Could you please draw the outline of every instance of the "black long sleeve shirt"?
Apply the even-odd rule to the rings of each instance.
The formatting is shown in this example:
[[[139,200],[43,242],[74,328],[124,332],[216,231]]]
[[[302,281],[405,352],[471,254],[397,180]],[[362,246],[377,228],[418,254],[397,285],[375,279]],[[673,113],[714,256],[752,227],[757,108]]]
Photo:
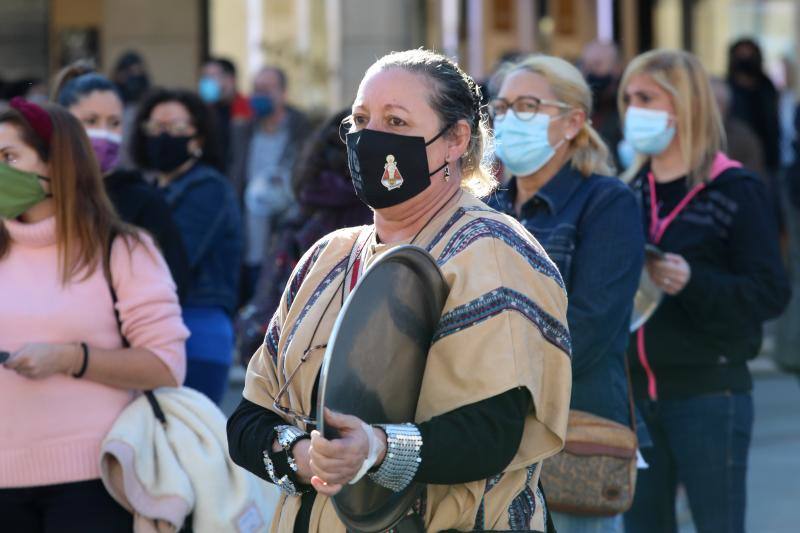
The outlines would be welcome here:
[[[530,407],[530,395],[526,389],[518,388],[460,408],[431,419],[418,425],[422,438],[421,461],[414,480],[421,483],[442,484],[455,484],[484,479],[501,472],[511,462],[519,447],[523,435],[524,421]],[[263,463],[263,450],[271,448],[275,427],[287,423],[275,413],[247,400],[243,399],[228,421],[227,428],[230,455],[235,463],[265,480],[270,481]],[[313,492],[304,495],[295,531],[306,531],[314,496]]]

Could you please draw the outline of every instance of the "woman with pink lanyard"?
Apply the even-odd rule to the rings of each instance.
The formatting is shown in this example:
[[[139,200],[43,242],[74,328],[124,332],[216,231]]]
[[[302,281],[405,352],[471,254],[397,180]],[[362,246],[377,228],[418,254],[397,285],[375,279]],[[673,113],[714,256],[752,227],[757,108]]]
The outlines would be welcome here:
[[[634,59],[625,72],[619,88],[620,109],[623,114],[625,138],[640,155],[625,176],[641,201],[645,233],[649,238],[647,272],[666,295],[656,313],[631,339],[629,351],[634,392],[655,445],[641,451],[650,468],[640,470],[633,508],[626,514],[626,532],[676,532],[675,501],[677,483],[685,486],[697,533],[744,532],[746,499],[745,480],[753,418],[752,381],[746,362],[760,351],[762,322],[779,315],[788,302],[789,286],[779,253],[777,228],[764,185],[759,178],[723,154],[724,136],[720,116],[712,95],[707,73],[696,57],[684,51],[653,50]]]

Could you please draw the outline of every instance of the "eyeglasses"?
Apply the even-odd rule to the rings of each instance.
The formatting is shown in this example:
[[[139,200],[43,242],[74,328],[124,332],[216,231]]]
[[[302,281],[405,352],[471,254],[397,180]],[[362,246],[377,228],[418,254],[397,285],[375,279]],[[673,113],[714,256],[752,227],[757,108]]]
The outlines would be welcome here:
[[[312,353],[318,350],[325,350],[328,344],[311,345],[319,329],[323,318],[328,311],[340,289],[342,289],[342,307],[344,304],[344,288],[345,280],[349,279],[348,274],[350,267],[348,266],[345,271],[341,281],[326,305],[320,316],[309,339],[307,347],[303,353],[298,364],[287,379],[284,385],[280,388],[273,401],[273,408],[287,417],[296,426],[300,421],[307,426],[317,426],[317,420],[288,407],[281,406],[281,401],[286,394],[291,384],[298,372],[301,366],[308,360]],[[356,252],[355,248],[358,242],[358,238],[352,245],[350,256],[354,253],[359,257],[367,242],[363,243],[360,249]]]
[[[346,144],[346,135],[354,131],[353,115],[349,115],[342,120],[339,125],[338,130],[339,139],[340,139],[342,143]]]
[[[498,121],[502,121],[510,109],[519,120],[526,121],[532,120],[540,110],[541,106],[550,106],[565,110],[572,107],[564,103],[553,100],[542,99],[532,96],[521,96],[510,102],[504,98],[496,98],[489,103],[489,113],[493,120]]]
[[[300,368],[308,359],[312,353],[317,350],[323,350],[327,348],[327,344],[320,344],[306,349],[302,355],[297,366],[288,378],[283,386],[279,390],[274,399],[273,408],[280,412],[291,420],[293,424],[298,425],[298,422],[301,422],[307,426],[317,426],[316,419],[307,416],[288,407],[284,407],[281,402],[293,380],[297,374]]]
[[[141,127],[143,132],[148,136],[158,136],[164,133],[177,137],[190,136],[195,134],[195,127],[189,122],[179,121],[167,123],[156,122],[152,120],[142,124]]]

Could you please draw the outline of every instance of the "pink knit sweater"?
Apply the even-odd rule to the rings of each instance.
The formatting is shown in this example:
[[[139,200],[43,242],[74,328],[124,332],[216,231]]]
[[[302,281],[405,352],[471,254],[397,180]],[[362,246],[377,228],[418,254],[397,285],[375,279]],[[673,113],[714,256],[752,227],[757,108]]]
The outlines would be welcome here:
[[[0,365],[0,488],[38,486],[100,478],[99,453],[101,442],[119,414],[133,398],[133,391],[116,389],[86,380],[60,375],[41,380],[26,379]],[[0,350],[14,352],[27,343],[68,343],[85,342],[91,347],[114,349],[122,346],[106,279],[100,267],[86,280],[79,276],[66,286],[62,286],[55,237],[55,219],[51,218],[35,224],[25,224],[15,221],[2,221],[13,241],[9,254],[0,260]],[[174,285],[166,264],[150,238],[142,236],[143,244],[135,245],[131,253],[120,238],[112,246],[111,265],[123,332],[133,347],[146,348],[163,360],[180,384],[185,376],[185,342],[189,334],[183,323]]]

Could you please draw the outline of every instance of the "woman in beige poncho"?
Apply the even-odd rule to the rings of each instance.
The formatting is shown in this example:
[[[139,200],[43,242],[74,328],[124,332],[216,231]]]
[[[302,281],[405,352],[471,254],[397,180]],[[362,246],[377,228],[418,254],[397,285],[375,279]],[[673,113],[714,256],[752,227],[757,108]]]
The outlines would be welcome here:
[[[545,530],[546,511],[537,488],[540,461],[562,449],[570,394],[570,338],[566,326],[566,298],[562,278],[541,247],[517,222],[484,206],[473,194],[487,195],[495,184],[485,169],[486,131],[480,112],[480,90],[453,61],[428,51],[414,50],[386,55],[367,71],[355,99],[347,141],[351,172],[358,196],[375,211],[375,225],[337,231],[320,240],[301,260],[291,278],[262,346],[249,365],[242,403],[230,419],[228,429],[231,456],[239,464],[285,490],[272,531],[345,531],[329,499],[347,483],[370,468],[373,481],[393,490],[401,490],[413,480],[428,486],[415,511],[427,530]],[[324,349],[341,306],[342,283],[348,288],[361,271],[393,246],[410,243],[427,249],[436,259],[451,289],[428,356],[415,424],[365,426],[354,416],[326,413],[326,424],[335,425],[343,437],[329,442],[314,430],[318,377]],[[388,157],[392,155],[396,181],[391,189],[381,183]]]

